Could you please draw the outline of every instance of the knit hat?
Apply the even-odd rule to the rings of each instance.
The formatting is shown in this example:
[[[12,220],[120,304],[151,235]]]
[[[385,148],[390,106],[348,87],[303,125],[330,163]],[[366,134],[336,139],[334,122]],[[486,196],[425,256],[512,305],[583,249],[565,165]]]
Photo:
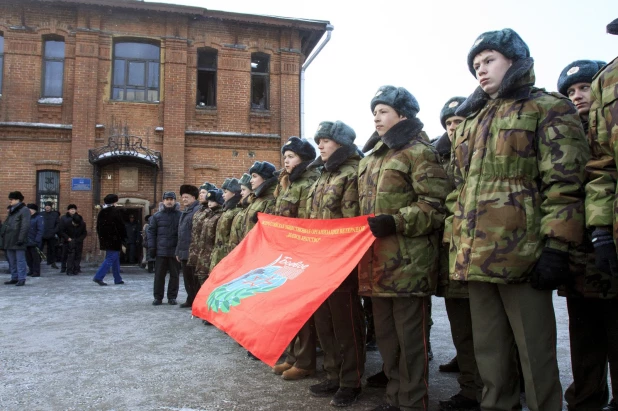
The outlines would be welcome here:
[[[8,198],[11,199],[17,200],[21,202],[24,200],[24,197],[20,191],[14,191],[9,193]]]
[[[250,175],[245,173],[241,178],[239,181],[239,183],[241,186],[245,186],[247,188],[252,189],[250,181],[251,180],[251,176]]]
[[[256,161],[249,170],[250,175],[254,173],[259,175],[266,180],[272,177],[275,173],[276,169],[274,165],[266,161],[262,162]]]
[[[39,209],[38,205],[37,205],[33,203],[28,203],[27,206],[27,208],[31,209],[35,211],[38,211]]]
[[[50,201],[48,201],[44,203],[45,206],[49,206],[52,207],[53,205],[54,204]]]
[[[175,192],[171,191],[167,191],[163,193],[163,200],[167,198],[174,198],[172,199],[176,200],[176,196]]]
[[[67,207],[67,210],[73,209],[77,210],[77,205],[73,204],[69,204]],[[117,195],[116,198],[117,199]],[[117,200],[115,201],[117,202]]]
[[[372,114],[377,104],[384,104],[389,106],[396,110],[398,114],[404,116],[409,119],[414,118],[420,110],[420,107],[417,100],[409,91],[402,87],[395,87],[390,85],[386,85],[380,87],[372,99],[370,105]]]
[[[180,193],[181,197],[184,194],[188,194],[196,198],[199,196],[199,192],[198,188],[193,185],[187,185],[189,184],[185,185],[181,185],[180,188]]]
[[[209,182],[205,182],[199,187],[199,191],[204,190],[208,191],[217,189],[216,185]]]
[[[316,159],[316,151],[313,145],[310,144],[306,139],[302,139],[295,136],[291,136],[288,140],[282,147],[281,150],[282,156],[287,151],[291,151],[298,155],[303,161],[310,161]]]
[[[606,28],[607,32],[608,33],[614,35],[618,35],[618,18],[608,24]]]
[[[571,63],[564,68],[561,73],[558,80],[557,86],[559,93],[567,97],[568,88],[577,83],[591,83],[594,76],[606,63],[602,61],[592,60],[578,60]]]
[[[207,201],[215,201],[220,205],[224,204],[224,198],[223,200],[222,190],[218,189],[213,189],[215,190],[209,190],[207,194]]]
[[[470,72],[476,77],[476,72],[473,66],[473,61],[476,55],[485,50],[494,50],[499,52],[509,59],[516,61],[530,57],[530,52],[527,45],[515,31],[509,28],[506,28],[502,30],[486,32],[478,36],[468,54],[467,61]]]
[[[322,121],[319,125],[314,137],[314,140],[318,145],[321,138],[332,140],[344,146],[352,146],[356,137],[355,131],[351,127],[340,121],[331,122],[329,121]]]
[[[110,205],[108,204],[113,204],[118,202],[119,198],[116,194],[107,194],[104,199],[104,203]]]
[[[239,183],[238,179],[234,178],[227,178],[224,182],[222,186],[222,190],[227,190],[234,193],[240,193],[241,189],[240,183]]]
[[[467,98],[458,96],[457,97],[453,97],[447,101],[441,110],[440,115],[440,121],[444,129],[446,129],[446,121],[447,119],[456,115],[455,112],[459,107]]]

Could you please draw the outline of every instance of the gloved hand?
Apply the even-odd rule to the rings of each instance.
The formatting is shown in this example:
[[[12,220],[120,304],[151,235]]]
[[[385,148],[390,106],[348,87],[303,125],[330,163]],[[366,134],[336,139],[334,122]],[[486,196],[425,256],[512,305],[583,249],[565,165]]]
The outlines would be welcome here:
[[[569,264],[569,253],[551,248],[545,247],[533,270],[531,282],[532,287],[538,290],[554,290],[560,285],[568,283],[571,279],[571,274]]]
[[[16,245],[21,247],[22,246],[25,244],[24,241],[17,241]]]
[[[613,237],[611,232],[603,229],[595,229],[592,235],[592,242],[595,252],[595,265],[600,270],[615,277],[618,277],[618,258]]]
[[[388,236],[396,233],[396,225],[394,217],[391,215],[381,215],[374,217],[368,217],[368,224],[372,233],[376,238],[380,238]]]
[[[157,258],[156,257],[156,248],[152,248],[148,250],[149,255],[151,259]]]

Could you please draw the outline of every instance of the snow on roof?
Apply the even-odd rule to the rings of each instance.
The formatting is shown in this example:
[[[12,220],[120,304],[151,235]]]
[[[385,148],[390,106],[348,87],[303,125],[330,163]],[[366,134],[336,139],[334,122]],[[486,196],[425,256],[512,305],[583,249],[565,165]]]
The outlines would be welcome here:
[[[0,127],[19,127],[42,128],[66,129],[72,129],[72,124],[60,124],[46,123],[24,122],[0,122]]]

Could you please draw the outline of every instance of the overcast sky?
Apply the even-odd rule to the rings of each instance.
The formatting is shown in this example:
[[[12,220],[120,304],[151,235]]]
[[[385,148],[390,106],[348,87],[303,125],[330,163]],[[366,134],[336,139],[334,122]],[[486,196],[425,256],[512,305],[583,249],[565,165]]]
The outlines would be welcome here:
[[[418,99],[421,109],[418,116],[425,124],[425,130],[432,139],[444,133],[439,120],[439,111],[449,98],[456,95],[469,96],[478,85],[467,67],[466,56],[475,39],[483,32],[509,27],[517,31],[528,45],[535,60],[536,85],[554,92],[560,71],[573,60],[586,59],[610,61],[618,55],[618,37],[606,34],[606,25],[618,16],[618,0],[460,0],[418,1],[391,0],[372,2],[333,0],[284,1],[254,0],[213,1],[209,0],[165,0],[160,2],[189,5],[218,10],[329,21],[335,27],[330,41],[306,71],[305,136],[311,139],[321,120],[341,120],[354,128],[357,135],[356,142],[361,148],[374,130],[369,104],[379,86],[386,84],[405,87]]]

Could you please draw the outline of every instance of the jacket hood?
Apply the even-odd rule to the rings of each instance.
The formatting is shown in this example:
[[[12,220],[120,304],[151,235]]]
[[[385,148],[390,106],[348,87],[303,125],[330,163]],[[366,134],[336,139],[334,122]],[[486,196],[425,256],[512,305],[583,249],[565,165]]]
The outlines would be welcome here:
[[[418,118],[414,117],[399,122],[393,126],[381,137],[375,131],[362,149],[365,153],[373,149],[380,140],[390,149],[398,150],[412,140],[415,139],[422,130],[424,125]]]
[[[326,163],[319,157],[309,164],[307,168],[310,169],[314,169],[318,167],[324,167],[326,171],[330,172],[338,170],[341,165],[346,161],[351,158],[356,158],[360,159],[356,145],[347,145],[339,148],[329,157]]]
[[[503,79],[499,89],[497,98],[512,98],[517,100],[526,98],[530,96],[531,88],[535,83],[535,77],[533,68],[534,64],[533,58],[530,57],[515,61],[506,73]],[[484,107],[491,98],[479,86],[466,100],[457,110],[455,114],[466,118]]]

